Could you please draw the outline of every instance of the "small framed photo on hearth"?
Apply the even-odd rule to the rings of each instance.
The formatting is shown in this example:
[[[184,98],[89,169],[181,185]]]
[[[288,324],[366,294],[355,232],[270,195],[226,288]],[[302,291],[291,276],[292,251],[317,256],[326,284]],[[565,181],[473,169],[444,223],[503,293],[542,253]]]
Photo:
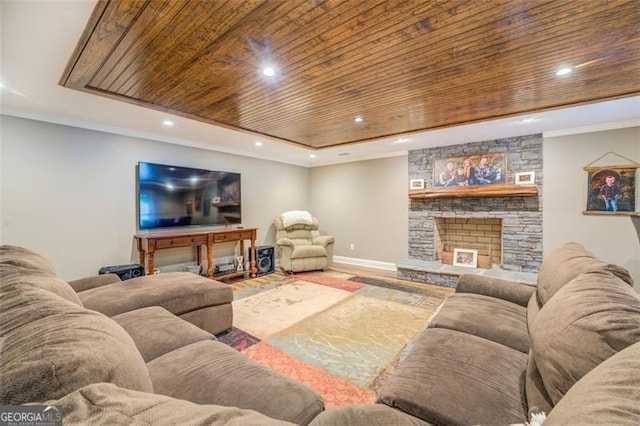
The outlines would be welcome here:
[[[410,179],[409,185],[409,189],[412,190],[421,190],[425,188],[425,186],[424,179]]]
[[[452,262],[454,266],[459,266],[473,268],[477,268],[478,255],[478,251],[473,249],[454,248],[453,258],[453,262]]]
[[[533,171],[529,171],[531,172],[527,172],[515,173],[515,184],[518,185],[526,185],[535,184],[535,172]]]

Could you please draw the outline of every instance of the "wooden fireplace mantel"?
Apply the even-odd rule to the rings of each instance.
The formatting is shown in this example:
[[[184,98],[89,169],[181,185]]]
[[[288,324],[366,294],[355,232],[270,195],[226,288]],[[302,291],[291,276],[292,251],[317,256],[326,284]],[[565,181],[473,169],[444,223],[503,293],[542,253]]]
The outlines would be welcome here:
[[[485,185],[463,186],[435,188],[431,188],[420,190],[409,190],[409,199],[427,199],[450,198],[475,198],[498,197],[522,197],[537,196],[538,192],[537,185],[525,185],[506,184],[502,185]]]

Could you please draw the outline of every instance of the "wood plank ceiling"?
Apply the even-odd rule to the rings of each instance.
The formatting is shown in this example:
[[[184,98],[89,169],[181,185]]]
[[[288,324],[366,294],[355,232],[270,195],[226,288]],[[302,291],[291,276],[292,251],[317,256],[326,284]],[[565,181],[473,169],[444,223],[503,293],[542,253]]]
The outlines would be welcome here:
[[[99,1],[59,83],[64,86],[314,148],[321,148],[520,114],[640,94],[640,2],[636,0],[560,0],[401,1],[397,0],[125,0]],[[573,73],[558,78],[554,72],[563,65],[573,67]],[[260,72],[268,64],[276,70],[271,78]],[[364,122],[354,123],[355,116],[363,116]]]

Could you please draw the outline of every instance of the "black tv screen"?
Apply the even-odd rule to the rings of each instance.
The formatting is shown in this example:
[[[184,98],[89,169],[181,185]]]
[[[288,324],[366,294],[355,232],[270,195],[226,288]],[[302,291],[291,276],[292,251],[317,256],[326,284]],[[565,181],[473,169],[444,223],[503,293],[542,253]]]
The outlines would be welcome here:
[[[138,199],[138,225],[140,230],[146,230],[162,228],[219,226],[241,223],[241,177],[239,173],[205,170],[185,167],[139,162],[137,167]]]

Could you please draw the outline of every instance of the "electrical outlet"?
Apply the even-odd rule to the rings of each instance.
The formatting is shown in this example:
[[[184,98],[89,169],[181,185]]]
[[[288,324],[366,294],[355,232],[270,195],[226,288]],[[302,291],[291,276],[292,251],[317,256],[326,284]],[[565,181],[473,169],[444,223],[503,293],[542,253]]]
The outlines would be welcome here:
[[[355,245],[352,243],[349,248],[351,249],[349,250],[355,250]]]

